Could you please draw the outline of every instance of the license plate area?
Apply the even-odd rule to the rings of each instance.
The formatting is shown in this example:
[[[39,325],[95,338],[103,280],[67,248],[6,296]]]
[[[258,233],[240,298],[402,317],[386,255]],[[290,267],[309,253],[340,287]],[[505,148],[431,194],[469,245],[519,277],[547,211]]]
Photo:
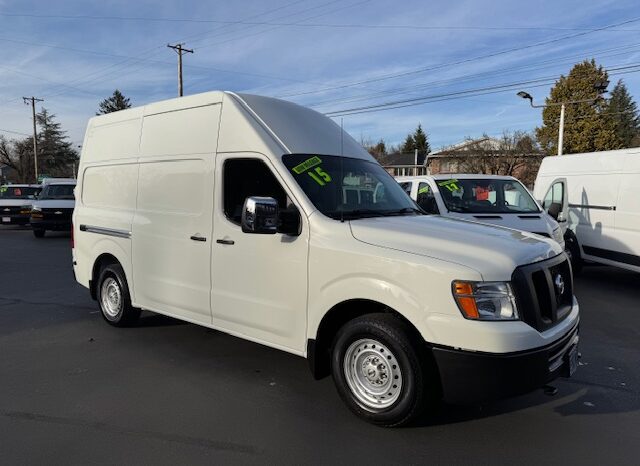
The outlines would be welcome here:
[[[575,372],[578,366],[579,355],[578,348],[578,344],[573,344],[565,354],[563,357],[563,366],[562,377],[571,377]]]
[[[9,217],[2,217],[2,221],[3,223],[7,223],[11,222],[11,218]]]

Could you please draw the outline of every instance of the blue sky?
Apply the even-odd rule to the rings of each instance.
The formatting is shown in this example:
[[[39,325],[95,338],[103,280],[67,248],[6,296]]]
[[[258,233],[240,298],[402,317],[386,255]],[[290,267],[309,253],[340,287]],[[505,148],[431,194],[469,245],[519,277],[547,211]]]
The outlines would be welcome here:
[[[0,76],[0,134],[10,137],[31,131],[30,112],[21,97],[34,95],[46,100],[42,105],[57,115],[75,145],[81,143],[87,119],[95,113],[99,101],[118,88],[137,105],[177,96],[176,54],[165,45],[183,40],[196,53],[184,56],[185,94],[221,89],[281,97],[326,112],[424,96],[445,95],[468,90],[566,75],[573,63],[593,57],[608,69],[640,64],[640,10],[637,0],[586,1],[582,0],[486,1],[280,0],[220,2],[188,1],[56,1],[0,0]],[[497,136],[505,130],[533,130],[540,122],[541,114],[514,95],[519,88],[508,91],[344,117],[344,126],[355,138],[375,141],[381,138],[392,144],[400,142],[420,122],[427,131],[434,149],[486,133]],[[640,100],[640,72],[611,75],[611,86],[622,77],[634,97]],[[520,86],[540,101],[549,93],[549,83],[542,81]],[[590,30],[635,19],[639,20],[616,28],[594,32]],[[498,53],[556,39],[552,44]],[[84,18],[63,18],[50,16],[80,16]],[[583,33],[580,37],[562,38]]]

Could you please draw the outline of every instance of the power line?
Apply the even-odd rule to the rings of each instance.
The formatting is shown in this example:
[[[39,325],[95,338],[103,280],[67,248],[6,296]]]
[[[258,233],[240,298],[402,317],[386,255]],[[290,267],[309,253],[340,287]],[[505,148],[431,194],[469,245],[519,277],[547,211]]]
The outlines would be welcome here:
[[[230,25],[255,25],[300,27],[366,29],[398,29],[421,30],[441,30],[448,31],[467,30],[490,31],[585,31],[597,31],[593,28],[536,26],[438,26],[403,24],[372,24],[350,23],[346,24],[334,23],[307,23],[303,25],[296,23],[267,21],[221,20],[194,18],[143,17],[139,16],[78,15],[49,15],[45,14],[5,13],[0,13],[3,17],[19,17],[43,19],[91,20],[150,22],[195,23]],[[616,29],[611,32],[639,32],[639,29]],[[274,10],[275,11],[300,2],[300,0]]]
[[[454,77],[447,79],[425,82],[416,85],[400,88],[383,90],[373,93],[357,95],[349,98],[342,97],[338,97],[312,103],[307,105],[313,108],[331,103],[338,102],[343,103],[367,100],[388,95],[399,95],[415,93],[419,90],[436,86],[457,83],[465,81],[474,81],[481,77],[490,76],[500,73],[500,76],[523,70],[531,70],[549,67],[540,65],[550,64],[554,67],[565,62],[570,63],[586,55],[606,57],[610,57],[627,54],[629,50],[640,46],[639,43],[607,49],[587,52],[576,55],[565,56],[517,67],[511,67],[496,69],[468,75]],[[623,50],[625,51],[615,54],[599,55],[606,52],[617,51]]]
[[[372,105],[345,109],[337,110],[325,113],[325,115],[333,117],[349,115],[401,108],[423,104],[434,99],[449,100],[448,98],[454,98],[467,95],[483,95],[514,90],[514,88],[525,86],[534,88],[541,87],[554,83],[557,77],[545,77],[532,80],[509,83],[448,93],[437,95],[424,96],[410,99],[399,100]],[[640,72],[640,64],[635,64],[616,68],[612,68],[607,71],[612,75],[621,74],[625,74],[633,72]]]
[[[24,136],[32,136],[32,135],[25,133],[20,132],[12,130],[2,129],[0,129],[0,132],[2,132],[19,135]]]
[[[597,32],[640,21],[640,17],[597,28],[589,31],[572,34],[544,41],[494,52],[487,54],[437,65],[424,68],[419,68],[403,72],[384,75],[375,78],[328,87],[303,92],[284,94],[278,97],[289,97],[319,93],[325,91],[352,87],[373,82],[377,82],[440,69],[498,56],[551,44]]]

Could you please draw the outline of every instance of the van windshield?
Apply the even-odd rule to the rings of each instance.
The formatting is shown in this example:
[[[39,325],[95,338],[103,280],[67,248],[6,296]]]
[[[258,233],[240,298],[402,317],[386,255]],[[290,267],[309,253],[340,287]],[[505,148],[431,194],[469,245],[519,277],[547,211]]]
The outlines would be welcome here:
[[[481,178],[473,179],[437,179],[436,183],[447,209],[452,212],[482,214],[488,214],[497,213],[501,214],[512,213],[539,213],[540,209],[525,187],[519,182],[515,180]]]
[[[75,185],[67,184],[48,184],[42,191],[39,197],[40,200],[54,199],[69,200],[74,200],[74,191]]]
[[[37,187],[31,187],[17,186],[5,185],[0,187],[0,199],[30,199],[34,197],[40,189]]]
[[[335,219],[349,219],[401,215],[422,215],[423,213],[392,177],[377,163],[357,158],[339,156],[304,154],[288,154],[283,156],[283,163],[312,202],[323,214]]]

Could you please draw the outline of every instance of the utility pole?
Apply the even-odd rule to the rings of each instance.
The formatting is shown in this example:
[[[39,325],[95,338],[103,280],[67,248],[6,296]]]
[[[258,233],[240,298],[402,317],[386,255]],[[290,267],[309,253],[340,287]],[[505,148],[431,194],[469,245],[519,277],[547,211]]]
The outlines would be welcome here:
[[[178,55],[178,83],[179,97],[183,96],[183,85],[182,62],[182,55],[185,53],[195,53],[192,49],[183,48],[184,43],[180,43],[173,45],[167,44],[167,47],[173,49]]]
[[[36,121],[35,102],[43,102],[45,99],[41,99],[31,96],[33,97],[23,97],[23,102],[27,105],[31,104],[32,108],[33,128],[33,136],[34,158],[34,162],[35,180],[37,184],[38,178],[38,174],[37,141],[37,132]]]

